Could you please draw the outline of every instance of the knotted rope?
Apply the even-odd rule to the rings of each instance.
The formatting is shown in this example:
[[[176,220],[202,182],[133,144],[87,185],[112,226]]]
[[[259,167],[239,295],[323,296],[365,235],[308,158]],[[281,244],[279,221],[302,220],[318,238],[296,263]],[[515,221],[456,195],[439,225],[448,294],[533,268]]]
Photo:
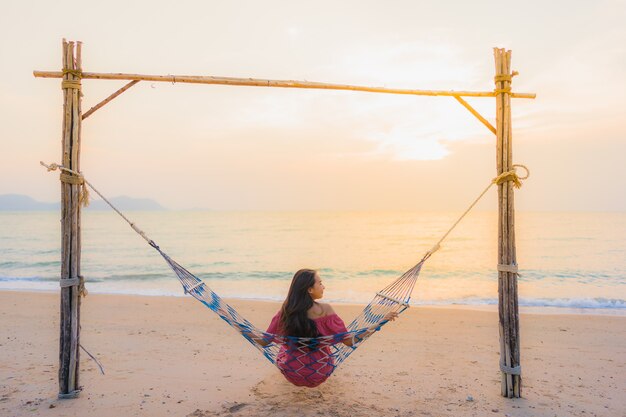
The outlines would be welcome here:
[[[512,81],[512,77],[513,77],[520,74],[516,71],[514,71],[510,74],[500,74],[495,76],[494,78],[494,82],[506,82],[510,83]],[[493,90],[496,95],[502,93],[511,93],[512,90],[509,83],[508,87],[507,85],[502,88],[497,88]]]
[[[511,375],[521,375],[521,366],[519,365],[514,367],[508,366],[505,364],[501,362],[500,365],[500,369],[503,373]]]
[[[513,187],[520,189],[522,184],[521,181],[526,179],[530,176],[529,170],[526,166],[522,165],[513,165],[513,170],[511,171],[504,172],[492,180],[492,184],[500,185],[506,182],[513,182]],[[506,272],[514,274],[520,276],[518,270],[518,266],[514,264],[509,265],[505,264],[498,264],[496,269],[500,272]],[[522,168],[526,171],[526,175],[522,177],[518,176],[515,170],[516,167]]]
[[[70,74],[75,76],[78,78],[82,78],[82,71],[78,70],[68,69],[66,68],[62,70],[63,75]]]
[[[55,163],[47,164],[40,160],[41,165],[47,168],[48,172],[58,169],[65,172],[72,174],[72,178],[79,177],[81,178],[81,183],[83,184],[83,188],[86,190],[85,185],[89,186],[95,193],[130,225],[132,229],[136,232],[145,240],[151,245],[156,246],[153,240],[151,239],[140,229],[132,222],[118,209],[102,194],[89,182],[87,181],[81,173],[72,170]]]
[[[513,165],[513,170],[504,172],[493,179],[492,182],[494,184],[499,185],[509,181],[513,182],[514,188],[521,188],[521,180],[525,180],[530,176],[528,168],[526,166],[517,164],[519,165]],[[519,168],[517,167],[522,168],[526,171],[526,175],[522,177],[519,177],[516,172],[515,168]]]
[[[82,73],[80,70],[63,69],[63,74],[65,75],[70,74],[76,77],[76,80],[68,79],[63,80],[61,85],[62,89],[75,89],[80,91],[82,87],[81,83]]]
[[[48,172],[59,170],[61,171],[60,176],[60,181],[68,184],[81,186],[79,192],[79,204],[81,204],[86,208],[89,204],[89,192],[83,175],[75,171],[66,168],[61,165],[54,163],[48,165],[40,161],[41,165],[47,168]]]
[[[63,80],[61,85],[62,89],[74,89],[81,90],[82,85],[80,81],[78,80]]]
[[[61,288],[71,287],[78,286],[78,291],[80,296],[85,297],[89,294],[85,286],[85,281],[83,276],[79,276],[75,278],[62,278],[59,282]]]
[[[60,180],[65,183],[82,186],[79,192],[79,203],[86,207],[89,205],[89,194],[85,182],[84,177],[80,174],[65,168],[55,163],[48,165],[42,162],[40,162],[49,172],[57,170],[57,169],[61,171],[60,176]],[[87,296],[88,292],[85,286],[84,276],[77,276],[79,277],[60,279],[60,286],[61,288],[77,286],[79,295],[83,297]]]
[[[512,80],[512,74],[502,74],[494,76],[494,80],[496,82],[502,82],[506,81],[511,82]]]

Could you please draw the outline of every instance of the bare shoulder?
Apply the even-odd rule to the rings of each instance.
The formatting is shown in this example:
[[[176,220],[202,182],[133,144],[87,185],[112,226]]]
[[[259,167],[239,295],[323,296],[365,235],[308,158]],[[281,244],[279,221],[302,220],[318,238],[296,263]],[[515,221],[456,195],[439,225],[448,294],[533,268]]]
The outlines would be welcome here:
[[[319,303],[323,310],[325,316],[326,315],[330,315],[335,314],[335,312],[333,308],[330,304],[326,303]]]
[[[316,302],[312,308],[307,312],[308,318],[315,319],[325,317],[330,315],[335,314],[334,310],[329,304]]]

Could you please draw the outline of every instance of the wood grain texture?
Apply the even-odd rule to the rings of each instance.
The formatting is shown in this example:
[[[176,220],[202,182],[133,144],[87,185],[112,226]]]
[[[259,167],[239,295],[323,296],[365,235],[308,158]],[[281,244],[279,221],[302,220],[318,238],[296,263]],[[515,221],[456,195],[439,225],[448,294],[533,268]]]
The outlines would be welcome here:
[[[496,128],[497,142],[496,151],[497,171],[498,175],[513,169],[511,112],[510,92],[511,60],[511,51],[495,48],[494,52],[496,75],[495,87],[499,92],[496,98]],[[502,364],[513,368],[520,365],[519,315],[517,284],[517,274],[512,272],[498,271],[500,350],[500,359]],[[512,182],[508,181],[498,185],[498,263],[506,265],[516,265],[515,235],[514,228],[514,198]],[[521,376],[502,372],[501,387],[501,395],[511,398],[521,396]]]
[[[78,286],[61,287],[60,319],[59,386],[59,396],[66,396],[78,392],[80,353],[79,349],[80,315],[80,292]],[[61,280],[74,279],[78,278],[80,273],[80,186],[76,184],[62,183],[62,222],[62,253]],[[63,166],[76,171],[80,171],[81,97],[81,91],[76,88],[63,88],[64,99],[63,104],[62,156]],[[72,71],[81,71],[81,45],[63,40],[63,68]],[[79,82],[80,78],[75,73],[65,72],[62,81],[70,81]]]
[[[493,97],[497,95],[492,91],[459,91],[437,90],[427,90],[374,87],[316,82],[289,80],[280,80],[245,78],[206,76],[172,75],[156,75],[113,73],[105,73],[85,72],[81,74],[83,79],[126,80],[130,81],[135,80],[141,81],[204,84],[240,86],[311,89],[343,90],[379,93],[428,96],[471,97]],[[33,76],[41,78],[61,78],[62,72],[55,71],[34,71]],[[525,98],[534,99],[536,95],[532,93],[511,93],[512,98]]]

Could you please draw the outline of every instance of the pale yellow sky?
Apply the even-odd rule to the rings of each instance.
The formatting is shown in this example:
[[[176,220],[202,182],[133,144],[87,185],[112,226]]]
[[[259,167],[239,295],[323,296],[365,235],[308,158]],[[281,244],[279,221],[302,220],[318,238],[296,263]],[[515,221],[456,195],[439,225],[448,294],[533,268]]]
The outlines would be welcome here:
[[[133,1],[85,2],[70,8],[49,2],[3,3],[0,12],[0,101],[2,154],[0,194],[22,193],[44,201],[58,201],[58,179],[39,167],[38,160],[58,161],[60,154],[61,96],[58,80],[34,79],[32,70],[60,70],[61,38],[83,41],[83,64],[86,71],[230,76],[319,81],[407,88],[493,90],[493,46],[513,49],[513,68],[520,72],[513,85],[515,91],[537,93],[537,99],[513,101],[514,162],[528,165],[533,174],[515,200],[520,210],[626,210],[625,164],[626,146],[626,1],[571,2],[436,1],[196,2]],[[83,123],[82,171],[109,196],[124,195],[153,198],[170,208],[256,209],[461,210],[495,175],[495,140],[492,134],[451,98],[410,97],[348,92],[140,83]],[[88,109],[124,83],[85,80],[83,108]],[[493,99],[470,99],[471,104],[493,121],[495,103]],[[496,209],[493,195],[480,205],[481,209]]]

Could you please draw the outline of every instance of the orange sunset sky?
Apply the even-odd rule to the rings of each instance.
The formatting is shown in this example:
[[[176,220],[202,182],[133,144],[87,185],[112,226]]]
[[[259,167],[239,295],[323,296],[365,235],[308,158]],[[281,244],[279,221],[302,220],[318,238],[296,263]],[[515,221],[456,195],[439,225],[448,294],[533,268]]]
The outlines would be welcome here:
[[[44,1],[2,3],[0,15],[0,101],[2,153],[0,194],[23,193],[43,201],[59,201],[58,175],[46,174],[37,162],[60,161],[61,97],[60,80],[33,78],[32,70],[60,70],[62,38],[83,41],[83,66],[85,71],[203,75],[303,80],[418,89],[493,90],[493,46],[505,47],[513,50],[514,91],[537,93],[537,100],[513,99],[514,160],[529,167],[532,175],[516,198],[519,210],[626,211],[626,80],[626,1],[557,1],[489,1],[317,1],[313,2],[255,1],[117,1],[58,4]],[[204,208],[230,210],[462,210],[495,174],[495,137],[452,98],[402,96],[349,92],[214,86],[142,82],[83,122],[82,171],[104,194],[152,198],[171,209]],[[88,109],[125,82],[84,80],[83,110]],[[494,123],[494,98],[467,98],[488,119]],[[495,198],[487,198],[479,208],[495,211]]]

